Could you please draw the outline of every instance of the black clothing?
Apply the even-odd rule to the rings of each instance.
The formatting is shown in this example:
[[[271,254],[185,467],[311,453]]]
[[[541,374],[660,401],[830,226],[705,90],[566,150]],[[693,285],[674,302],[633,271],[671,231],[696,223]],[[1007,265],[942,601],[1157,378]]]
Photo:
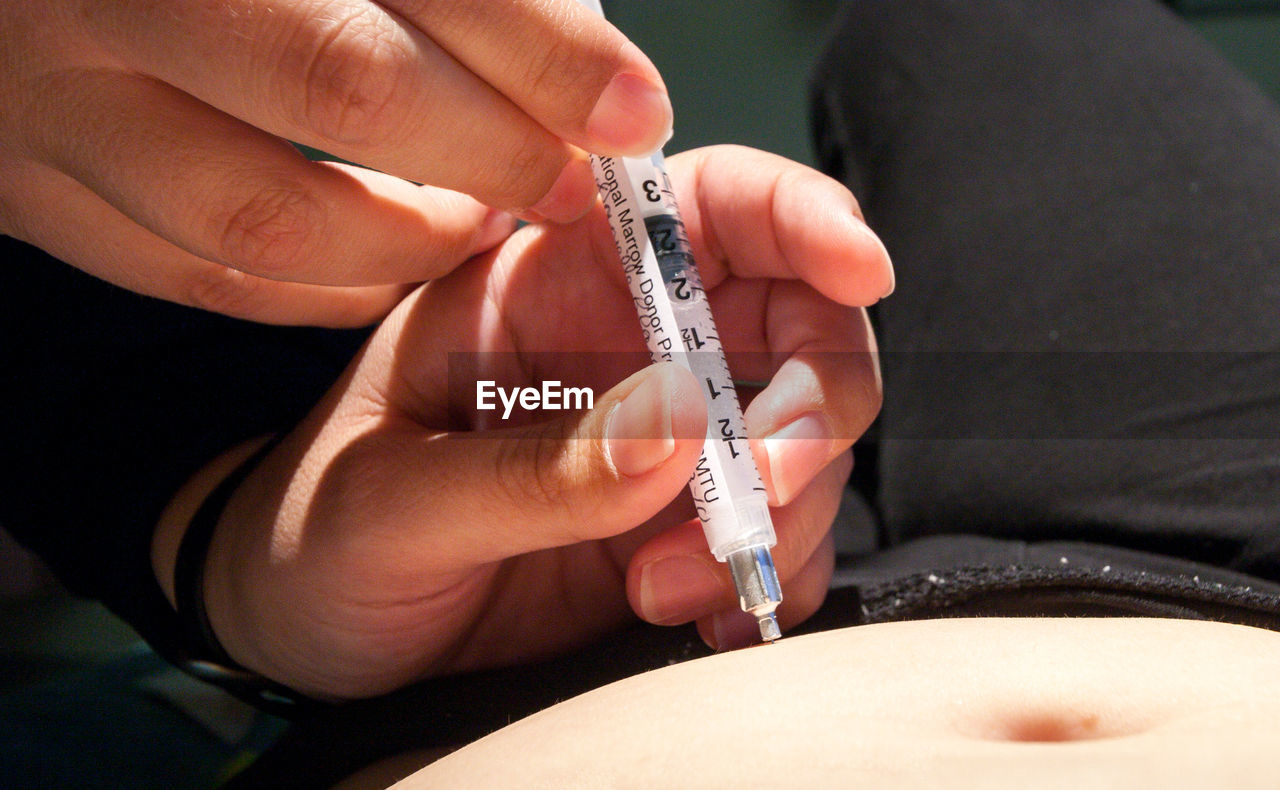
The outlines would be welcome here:
[[[880,544],[869,556],[841,557],[836,590],[809,628],[917,617],[981,614],[1138,614],[1219,619],[1280,629],[1280,174],[1280,109],[1151,0],[893,0],[850,3],[814,81],[814,127],[821,162],[854,190],[898,267],[898,292],[873,312],[883,356],[886,404],[870,438],[857,447],[857,491],[873,504]],[[5,433],[11,469],[0,490],[0,521],[45,557],[73,589],[100,598],[154,639],[155,594],[146,551],[151,527],[168,496],[203,461],[239,440],[286,426],[317,398],[350,356],[361,334],[262,327],[210,316],[126,294],[44,260],[29,249],[0,271],[9,308],[4,357],[10,388]],[[638,627],[573,656],[533,667],[436,680],[390,697],[320,714],[241,782],[306,784],[300,765],[323,784],[382,754],[435,742],[468,740],[525,713],[626,674],[705,653],[690,630]]]
[[[978,595],[988,585],[1007,587],[1020,566],[1051,579],[1081,576],[1093,590],[1124,588],[1193,601],[1234,601],[1253,611],[1275,613],[1280,566],[1280,191],[1280,109],[1160,5],[1136,0],[1073,2],[897,0],[851,3],[813,84],[815,132],[822,163],[852,187],[896,262],[899,289],[875,311],[886,392],[876,443],[859,448],[859,459],[876,471],[866,490],[877,506],[883,547],[898,547],[849,571],[846,579],[889,582],[923,572],[917,604],[885,602],[877,618],[939,614],[953,606],[957,583],[930,584],[929,572],[966,567],[964,585]]]
[[[0,476],[0,525],[41,556],[72,592],[98,599],[136,628],[160,653],[179,660],[177,624],[150,567],[150,540],[161,511],[180,486],[208,461],[243,441],[289,428],[321,397],[343,369],[368,332],[272,327],[231,319],[140,296],[89,277],[12,238],[0,237],[0,292],[5,303],[0,351],[6,408],[0,414],[5,473]]]

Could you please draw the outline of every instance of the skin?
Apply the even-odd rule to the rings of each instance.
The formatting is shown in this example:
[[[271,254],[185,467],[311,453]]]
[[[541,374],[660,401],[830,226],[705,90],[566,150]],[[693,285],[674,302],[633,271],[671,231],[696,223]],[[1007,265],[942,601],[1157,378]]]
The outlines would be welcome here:
[[[1280,742],[1280,684],[1275,675],[1280,633],[1212,622],[1145,619],[990,619],[922,621],[866,626],[783,640],[774,645],[712,656],[626,679],[549,708],[448,755],[394,786],[399,790],[433,787],[715,787],[1073,788],[1273,788],[1276,743]]]
[[[748,641],[728,571],[708,551],[685,490],[706,433],[706,401],[692,375],[670,363],[643,368],[643,340],[603,211],[598,207],[574,224],[526,226],[493,251],[414,292],[388,317],[328,395],[236,491],[214,535],[206,568],[206,602],[213,628],[233,659],[311,696],[342,698],[379,694],[426,676],[536,659],[586,642],[639,616],[656,624],[696,622],[710,644],[728,647]],[[849,446],[874,418],[881,400],[873,340],[864,309],[894,286],[889,260],[846,188],[810,169],[748,148],[718,147],[671,158],[671,176],[724,343],[732,351],[768,352],[741,357],[736,376],[769,383],[748,406],[745,421],[774,506],[777,569],[788,594],[779,615],[784,627],[797,623],[820,606],[834,562],[830,528],[850,466]],[[508,422],[475,408],[474,379],[533,386],[552,379],[595,390],[595,409],[552,420],[546,411]],[[198,502],[248,447],[218,460],[179,493],[154,534],[153,560],[158,580],[171,593],[176,546]],[[467,357],[477,368],[459,372],[469,384],[450,390],[451,352],[521,352]],[[798,438],[790,428],[802,418],[821,429]],[[585,359],[570,352],[629,352]]]
[[[162,0],[52,0],[0,5],[0,104],[0,232],[21,238],[90,273],[137,291],[230,315],[270,322],[360,326],[380,318],[416,284],[444,273],[505,237],[515,225],[508,211],[533,219],[573,220],[587,211],[595,196],[585,152],[640,155],[656,149],[669,135],[671,110],[661,78],[649,60],[616,29],[572,0],[227,0],[221,3]],[[305,144],[365,167],[308,161],[285,140]]]

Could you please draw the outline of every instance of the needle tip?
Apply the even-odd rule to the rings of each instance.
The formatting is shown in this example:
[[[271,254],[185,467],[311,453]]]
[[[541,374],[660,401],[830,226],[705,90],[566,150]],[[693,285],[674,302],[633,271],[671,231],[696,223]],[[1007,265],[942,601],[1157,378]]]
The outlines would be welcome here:
[[[760,617],[758,622],[762,639],[766,641],[771,642],[781,638],[782,634],[775,614],[771,612],[766,615]]]

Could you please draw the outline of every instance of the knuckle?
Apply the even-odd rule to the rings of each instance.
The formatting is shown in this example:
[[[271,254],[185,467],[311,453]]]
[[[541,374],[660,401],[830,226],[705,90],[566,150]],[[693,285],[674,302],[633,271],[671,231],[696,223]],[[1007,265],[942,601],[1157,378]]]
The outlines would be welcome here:
[[[572,120],[584,121],[586,113],[592,108],[594,96],[585,95],[591,86],[598,86],[601,90],[608,77],[605,73],[595,74],[601,67],[582,62],[576,42],[566,39],[558,39],[528,50],[537,54],[527,65],[524,77],[524,83],[533,95],[556,97],[550,108],[562,116],[558,120],[565,122]]]
[[[579,437],[572,421],[556,420],[536,426],[508,442],[496,456],[494,475],[499,488],[508,499],[523,508],[563,514],[563,538],[567,543],[583,540],[584,532],[576,526],[589,523],[590,514],[595,506],[589,499],[590,488],[574,484],[583,473],[579,465],[590,461],[578,457],[577,446],[587,439]]]
[[[540,126],[524,134],[508,149],[505,156],[489,159],[490,173],[493,179],[492,201],[500,206],[524,209],[533,205],[551,189],[564,163],[548,142]]]
[[[299,185],[273,185],[259,190],[227,211],[215,217],[214,222],[222,256],[229,265],[275,279],[293,279],[321,223],[322,208],[319,200]]]
[[[301,82],[302,91],[301,123],[325,141],[345,145],[367,143],[397,125],[399,108],[407,104],[399,99],[413,69],[413,53],[402,41],[398,30],[374,10],[364,9],[339,20],[315,24],[289,58],[292,68],[285,69],[285,76]]]
[[[564,434],[557,421],[534,427],[505,443],[495,458],[495,478],[501,490],[515,500],[537,507],[553,506],[563,501],[567,492],[563,476],[559,473],[563,464]]]
[[[320,226],[323,210],[318,200],[298,184],[274,184],[256,192],[227,211],[214,217],[215,231],[218,235],[221,255],[227,264],[273,279],[296,279],[306,251]]]

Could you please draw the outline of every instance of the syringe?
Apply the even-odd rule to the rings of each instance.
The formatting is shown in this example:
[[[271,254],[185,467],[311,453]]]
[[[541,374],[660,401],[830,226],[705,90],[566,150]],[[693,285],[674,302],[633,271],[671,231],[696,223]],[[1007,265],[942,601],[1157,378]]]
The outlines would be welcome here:
[[[743,610],[757,618],[762,638],[771,641],[782,637],[775,611],[783,597],[770,549],[777,543],[761,476],[749,447],[743,415],[709,305],[665,169],[661,151],[647,158],[618,158],[591,156],[593,170],[652,359],[676,362],[691,370],[704,388],[708,407],[708,429],[703,451],[689,484],[708,545],[717,560],[728,564]],[[579,0],[588,7],[602,14],[598,0]]]

